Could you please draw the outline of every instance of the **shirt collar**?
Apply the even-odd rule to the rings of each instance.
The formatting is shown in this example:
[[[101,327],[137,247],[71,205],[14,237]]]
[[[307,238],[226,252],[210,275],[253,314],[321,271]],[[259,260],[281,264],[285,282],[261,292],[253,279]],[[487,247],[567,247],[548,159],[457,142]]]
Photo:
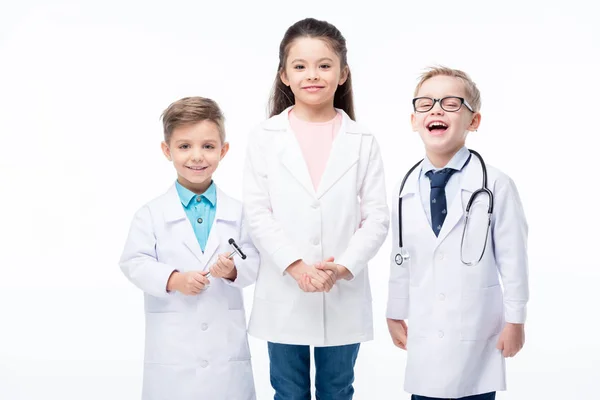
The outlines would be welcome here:
[[[179,197],[181,202],[183,206],[187,208],[192,200],[198,195],[183,186],[176,180],[176,186]],[[216,203],[216,185],[212,181],[211,184],[203,194],[199,195],[204,198],[214,207]]]
[[[423,174],[431,170],[437,171],[443,168],[450,168],[459,171],[463,168],[470,154],[469,150],[464,146],[452,157],[452,158],[444,167],[440,168],[436,168],[430,161],[426,156],[422,164],[422,170]]]

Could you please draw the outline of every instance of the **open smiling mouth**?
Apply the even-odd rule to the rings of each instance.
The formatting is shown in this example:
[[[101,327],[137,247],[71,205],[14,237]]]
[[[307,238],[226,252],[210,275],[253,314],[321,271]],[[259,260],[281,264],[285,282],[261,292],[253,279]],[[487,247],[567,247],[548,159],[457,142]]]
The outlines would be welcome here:
[[[444,122],[438,121],[433,121],[427,125],[427,129],[432,133],[436,134],[440,134],[444,132],[449,127]]]

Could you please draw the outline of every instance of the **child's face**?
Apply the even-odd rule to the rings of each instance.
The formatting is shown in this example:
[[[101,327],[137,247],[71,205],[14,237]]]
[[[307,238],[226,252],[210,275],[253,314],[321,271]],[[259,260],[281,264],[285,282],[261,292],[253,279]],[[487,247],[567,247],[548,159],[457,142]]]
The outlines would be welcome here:
[[[451,155],[464,146],[468,131],[474,131],[479,125],[481,117],[479,113],[472,113],[464,104],[457,112],[448,112],[443,110],[437,101],[433,108],[426,112],[412,112],[411,121],[413,130],[418,132],[425,145],[426,153],[440,155]],[[467,100],[463,81],[459,78],[439,75],[426,80],[422,85],[416,97],[429,97],[435,99],[439,99],[449,96],[461,97]]]
[[[181,185],[198,194],[203,193],[210,185],[214,173],[220,161],[226,154],[229,148],[229,143],[222,143],[217,125],[213,122],[206,120],[195,124],[175,128],[168,143],[162,142],[161,147],[168,160],[173,162],[178,175],[178,181]]]
[[[294,94],[296,105],[300,104],[311,106],[323,105],[333,101],[336,89],[345,82],[348,76],[347,67],[342,70],[339,57],[323,39],[301,37],[295,40],[289,48],[285,67],[280,76],[282,82],[290,88]]]

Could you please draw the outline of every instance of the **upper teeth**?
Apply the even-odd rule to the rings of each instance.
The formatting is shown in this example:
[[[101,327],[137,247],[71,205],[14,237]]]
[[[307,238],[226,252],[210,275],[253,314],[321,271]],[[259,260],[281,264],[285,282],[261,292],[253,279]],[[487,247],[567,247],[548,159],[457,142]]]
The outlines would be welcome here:
[[[196,167],[190,166],[189,168],[196,170],[200,170],[204,167]]]
[[[442,122],[436,122],[438,121],[434,122],[433,122],[429,124],[429,127],[434,127],[438,126],[443,127],[447,127],[447,125]]]

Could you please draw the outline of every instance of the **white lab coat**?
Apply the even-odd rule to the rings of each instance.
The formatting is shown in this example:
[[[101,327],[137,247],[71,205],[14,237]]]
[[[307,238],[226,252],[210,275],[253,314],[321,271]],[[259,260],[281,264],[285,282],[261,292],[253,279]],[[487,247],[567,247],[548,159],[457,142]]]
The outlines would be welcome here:
[[[261,264],[258,275],[249,326],[249,334],[261,339],[277,343],[322,346],[343,345],[371,340],[373,336],[371,295],[367,263],[377,252],[387,235],[389,219],[382,162],[378,145],[373,135],[365,128],[352,120],[341,110],[343,117],[340,130],[334,141],[329,159],[318,189],[314,189],[303,155],[288,121],[289,108],[280,114],[269,119],[250,135],[244,179],[244,208],[251,236],[261,255]],[[304,293],[285,269],[293,262],[301,258],[310,265],[331,256],[352,272],[354,280],[339,280],[329,293]]]
[[[496,345],[505,322],[525,323],[528,294],[527,251],[526,246],[528,228],[516,187],[510,178],[495,168],[488,166],[488,187],[495,195],[494,210],[485,254],[479,264],[472,266],[464,265],[460,260],[460,247],[465,218],[464,211],[471,194],[482,186],[481,164],[474,155],[461,177],[459,191],[449,206],[449,211],[438,238],[434,235],[423,208],[418,185],[419,167],[408,178],[402,196],[403,242],[411,258],[401,266],[396,265],[394,258],[398,251],[398,191],[395,192],[392,222],[393,234],[387,317],[400,320],[408,319],[407,361],[404,388],[408,393],[441,398],[457,398],[506,389],[505,376],[505,360]],[[465,249],[465,261],[472,260],[482,252],[487,220],[487,195],[478,195],[473,207]]]
[[[256,399],[246,329],[246,322],[241,288],[255,282],[259,259],[258,254],[242,226],[242,205],[217,189],[217,206],[215,218],[203,253],[181,203],[174,184],[168,192],[147,204],[136,213],[120,262],[123,274],[144,292],[146,324],[143,388],[142,400],[197,400],[206,399],[249,400]],[[211,285],[197,296],[186,296],[178,292],[166,292],[167,281],[172,271],[207,270],[216,260],[218,254],[231,251],[230,238],[234,239],[247,256],[246,260],[234,256],[238,276],[233,283],[224,279],[210,278]]]

